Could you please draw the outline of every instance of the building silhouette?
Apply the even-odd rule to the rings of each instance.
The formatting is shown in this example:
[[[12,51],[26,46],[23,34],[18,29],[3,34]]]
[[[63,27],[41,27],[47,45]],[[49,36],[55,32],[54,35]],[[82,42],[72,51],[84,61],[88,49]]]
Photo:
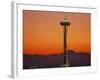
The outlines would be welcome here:
[[[63,49],[64,53],[64,65],[61,66],[66,66],[64,67],[69,66],[68,56],[67,47],[67,43],[66,39],[67,41],[67,37],[68,25],[69,27],[71,23],[68,21],[67,22],[66,16],[63,21],[60,22],[60,25],[63,26],[64,32],[63,34],[64,38],[64,49],[63,47],[64,51]]]

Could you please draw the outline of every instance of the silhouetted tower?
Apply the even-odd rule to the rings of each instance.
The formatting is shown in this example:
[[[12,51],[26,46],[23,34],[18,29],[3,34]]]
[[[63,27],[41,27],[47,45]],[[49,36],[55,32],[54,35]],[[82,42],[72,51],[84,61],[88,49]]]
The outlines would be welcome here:
[[[67,34],[68,26],[71,24],[68,20],[67,22],[66,16],[62,22],[61,20],[60,24],[63,26],[64,32],[64,65],[62,66],[69,66],[68,58],[67,45],[67,40],[66,42],[67,38]]]

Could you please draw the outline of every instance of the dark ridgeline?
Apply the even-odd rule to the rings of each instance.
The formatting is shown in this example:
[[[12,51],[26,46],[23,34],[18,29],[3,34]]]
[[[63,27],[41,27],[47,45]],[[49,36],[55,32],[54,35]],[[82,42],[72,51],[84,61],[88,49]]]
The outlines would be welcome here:
[[[69,61],[70,67],[79,66],[91,66],[91,54],[89,53],[84,52],[80,52],[76,53],[75,51],[71,50],[69,50],[68,53],[69,57]]]
[[[50,68],[63,67],[60,65],[63,65],[64,59],[64,58],[63,54],[58,55],[60,54],[43,55],[35,55],[23,54],[23,69],[29,69],[44,68]],[[76,52],[72,50],[68,50],[68,53],[69,65],[70,63],[69,67],[82,66],[91,66],[91,55],[88,53],[81,52],[77,53]]]

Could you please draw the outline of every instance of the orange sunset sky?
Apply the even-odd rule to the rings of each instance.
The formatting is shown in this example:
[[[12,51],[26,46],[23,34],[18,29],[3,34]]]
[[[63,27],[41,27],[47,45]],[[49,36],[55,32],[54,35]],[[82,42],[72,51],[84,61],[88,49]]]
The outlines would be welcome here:
[[[91,14],[89,13],[83,13],[67,12],[61,12],[45,11],[23,10],[23,53],[26,54],[41,54],[45,55],[52,54],[59,54],[63,53],[63,26],[60,25],[60,22],[64,19],[65,15],[66,17],[71,23],[72,24],[68,27],[67,42],[67,49],[69,50],[73,50],[77,52],[86,52],[90,53],[91,51],[90,39],[91,27],[90,28]]]

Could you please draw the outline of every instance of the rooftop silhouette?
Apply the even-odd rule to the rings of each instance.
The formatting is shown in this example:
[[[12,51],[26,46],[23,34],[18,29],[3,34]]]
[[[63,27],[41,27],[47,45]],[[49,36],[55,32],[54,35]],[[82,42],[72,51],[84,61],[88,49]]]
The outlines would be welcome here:
[[[63,67],[60,65],[63,65],[64,58],[63,54],[58,54],[44,55],[35,55],[23,54],[23,69],[29,69],[44,68],[50,68]],[[91,64],[91,54],[90,54],[83,52],[78,52],[78,53],[73,50],[68,50],[68,53],[69,65],[70,63],[69,67],[74,67],[79,66],[83,67],[81,66],[90,66]]]

